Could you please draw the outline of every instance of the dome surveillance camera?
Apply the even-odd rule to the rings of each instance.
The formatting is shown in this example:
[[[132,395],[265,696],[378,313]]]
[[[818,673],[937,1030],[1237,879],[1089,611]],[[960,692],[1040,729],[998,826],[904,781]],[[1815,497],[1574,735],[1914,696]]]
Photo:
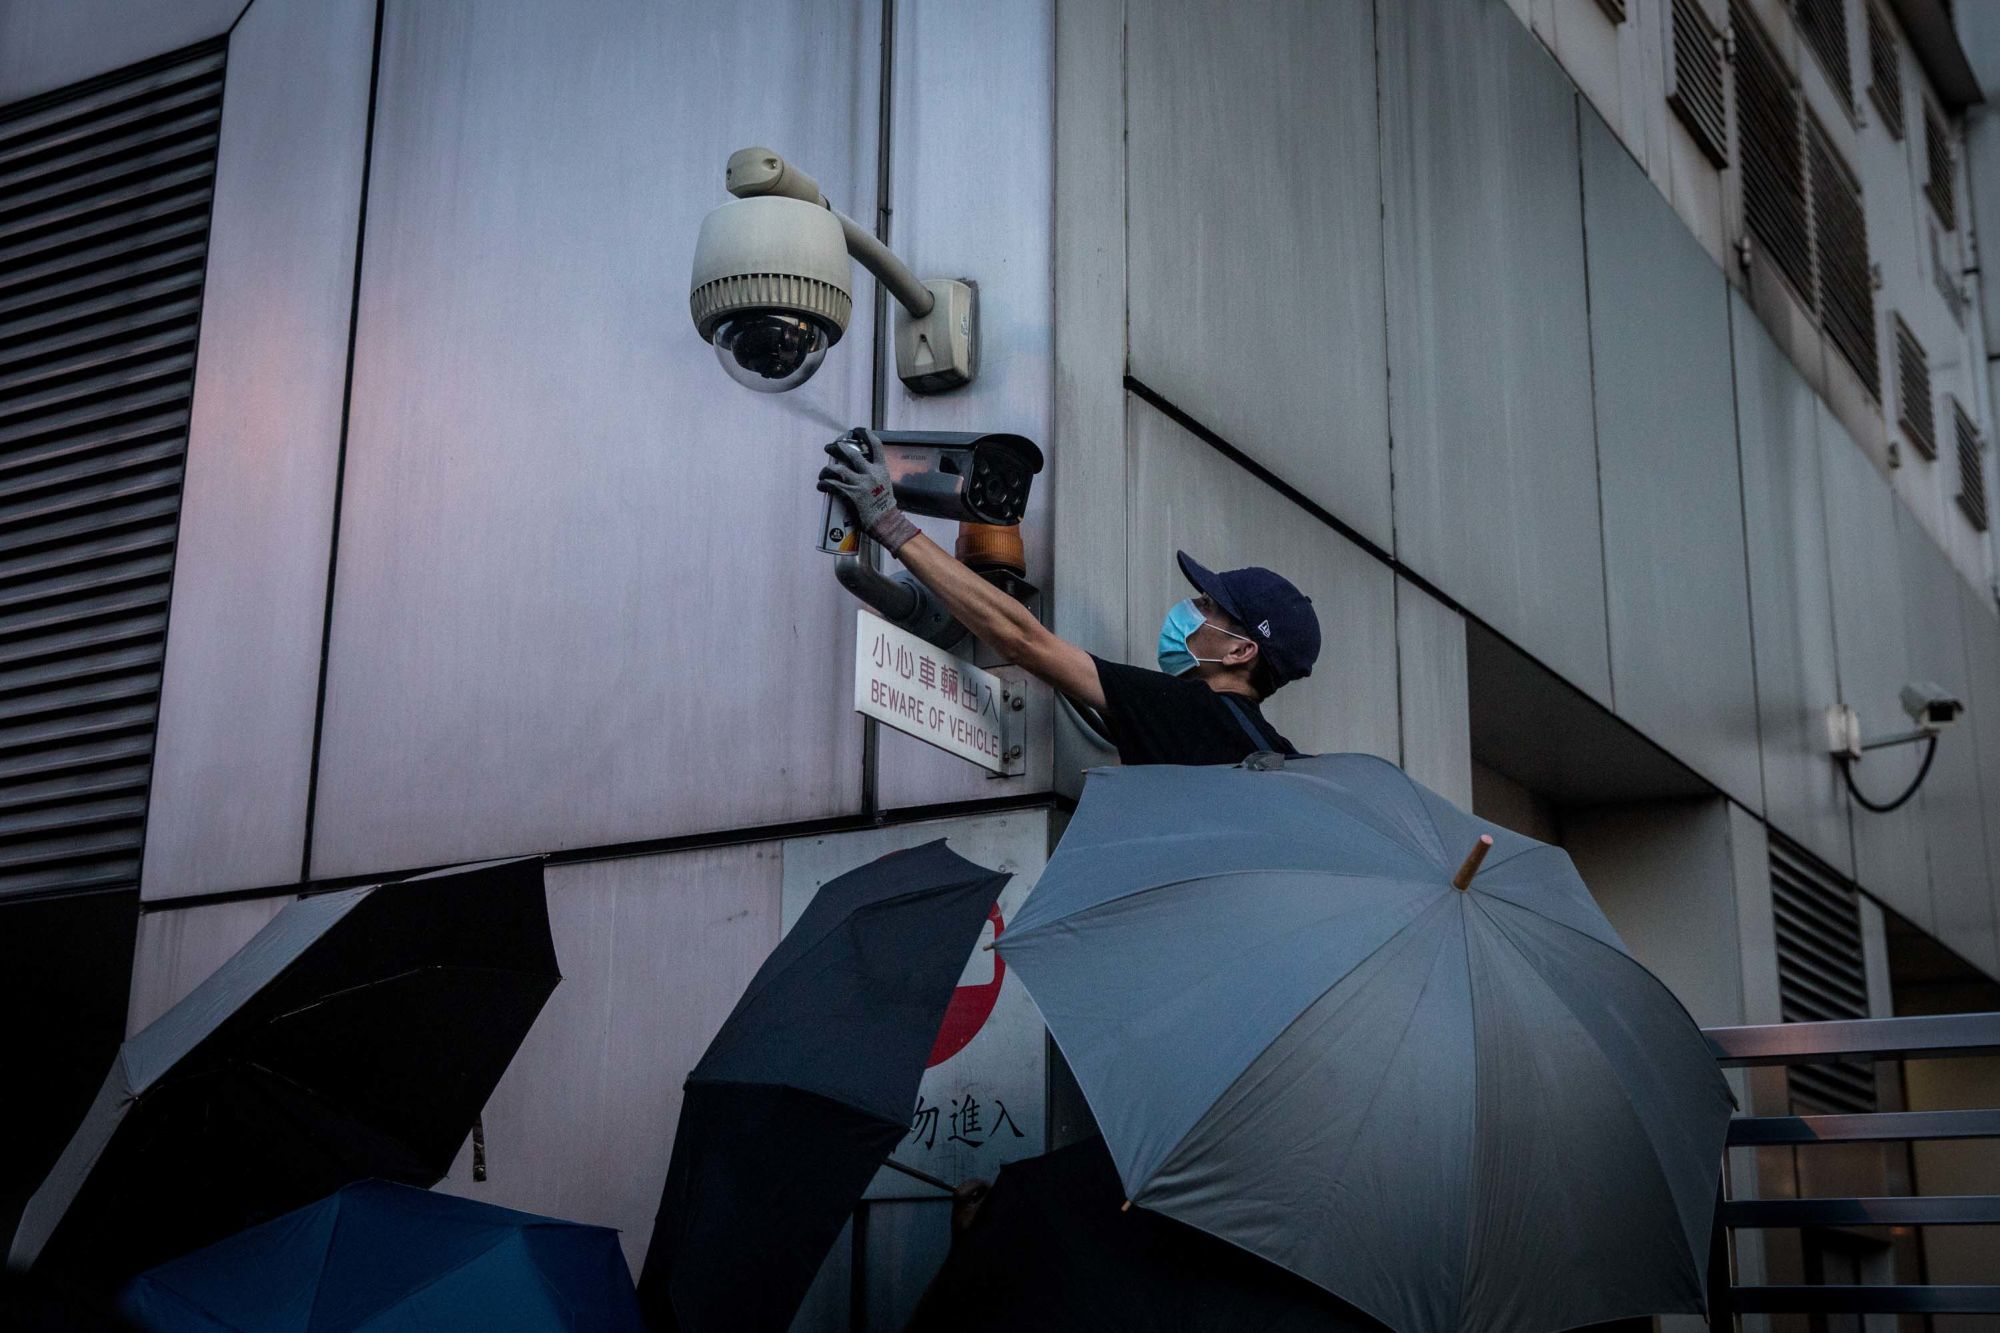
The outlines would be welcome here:
[[[851,312],[850,256],[869,270],[898,305],[893,337],[898,375],[914,393],[937,393],[969,383],[977,371],[977,289],[968,279],[919,279],[878,238],[830,206],[814,181],[767,148],[739,149],[729,160],[724,182],[737,201],[719,206],[704,219],[696,245],[689,305],[699,334],[713,345],[723,368],[740,384],[760,392],[779,393],[806,382],[844,332]]]
[[[808,381],[846,329],[852,306],[847,245],[839,219],[827,209],[787,197],[766,195],[735,201],[716,208],[704,219],[696,245],[689,306],[699,334],[712,344],[725,371],[740,384],[759,392],[778,393]]]

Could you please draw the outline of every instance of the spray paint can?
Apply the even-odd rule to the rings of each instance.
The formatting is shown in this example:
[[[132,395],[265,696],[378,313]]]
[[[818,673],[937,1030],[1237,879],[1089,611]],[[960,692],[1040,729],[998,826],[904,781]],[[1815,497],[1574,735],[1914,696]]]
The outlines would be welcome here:
[[[817,546],[820,551],[836,555],[853,554],[859,551],[860,532],[847,501],[829,493],[824,495]]]

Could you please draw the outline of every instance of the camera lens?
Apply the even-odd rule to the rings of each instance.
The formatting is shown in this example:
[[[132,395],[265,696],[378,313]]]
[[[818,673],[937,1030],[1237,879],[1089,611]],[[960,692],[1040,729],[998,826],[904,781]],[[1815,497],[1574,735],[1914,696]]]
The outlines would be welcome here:
[[[832,341],[825,328],[813,319],[785,313],[763,311],[734,316],[716,326],[712,341],[718,360],[733,379],[754,391],[768,393],[784,392],[806,382],[818,370]]]

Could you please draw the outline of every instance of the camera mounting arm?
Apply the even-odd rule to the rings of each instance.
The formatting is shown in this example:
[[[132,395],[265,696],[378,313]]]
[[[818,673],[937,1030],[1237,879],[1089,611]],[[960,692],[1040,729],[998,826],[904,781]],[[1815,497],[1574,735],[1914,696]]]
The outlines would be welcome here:
[[[916,392],[935,392],[969,383],[976,371],[976,286],[958,278],[921,280],[879,238],[830,204],[814,179],[767,148],[752,147],[733,152],[726,167],[725,186],[738,199],[772,196],[791,198],[826,209],[839,222],[849,255],[877,278],[901,307],[895,333],[898,375]]]
[[[796,199],[827,209],[840,222],[850,255],[878,279],[912,317],[921,319],[931,314],[936,302],[931,292],[890,249],[853,219],[833,207],[812,178],[769,150],[755,147],[736,151],[730,158],[726,171],[726,189],[738,199],[772,194]]]

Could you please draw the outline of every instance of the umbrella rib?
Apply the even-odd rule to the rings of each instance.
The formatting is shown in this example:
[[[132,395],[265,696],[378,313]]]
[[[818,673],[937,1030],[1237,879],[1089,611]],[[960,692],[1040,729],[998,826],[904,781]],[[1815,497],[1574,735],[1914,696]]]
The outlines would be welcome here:
[[[1023,928],[1017,925],[1002,933],[995,946],[1004,953],[1006,947],[1064,922],[1074,921],[1131,898],[1147,893],[1199,883],[1212,883],[1256,875],[1278,874],[1311,876],[1319,879],[1370,880],[1384,884],[1419,888],[1438,887],[1417,879],[1397,878],[1373,872],[1340,872],[1309,868],[1254,867],[1245,869],[1185,876],[1168,880],[1134,886],[1110,897],[1078,907],[1042,923]]]
[[[767,977],[760,968],[738,1000],[738,1009],[780,977],[787,975],[836,929],[864,913],[907,905],[913,899],[959,892],[971,885],[996,880],[995,899],[1015,873],[1010,871],[993,871],[982,875],[970,876],[943,884],[926,884],[851,908],[828,923],[826,929],[813,939],[798,946],[797,955]],[[789,934],[780,944],[790,942]]]
[[[1424,855],[1424,849],[1416,847],[1390,830],[1381,827],[1369,820],[1354,818],[1354,822],[1361,827],[1377,834],[1392,845]],[[1345,792],[1343,788],[1326,778],[1287,767],[1278,770],[1278,776],[1285,779],[1327,787],[1339,792]],[[1412,785],[1417,785],[1398,766],[1378,756],[1364,755],[1368,759],[1374,760],[1396,772]],[[1440,848],[1443,841],[1440,835]],[[1435,832],[1434,818],[1432,824]]]
[[[879,1109],[862,1105],[841,1097],[785,1080],[754,1081],[737,1078],[718,1079],[690,1075],[684,1082],[683,1089],[699,1086],[713,1088],[776,1089],[811,1098],[864,1115],[890,1125],[900,1124],[907,1128],[907,1122],[894,1120],[884,1116]]]
[[[1189,832],[1155,833],[1138,836],[1121,836],[1098,842],[1076,844],[1081,852],[1085,853],[1109,849],[1123,851],[1133,848],[1196,841],[1210,841],[1236,845],[1246,836],[1277,841],[1296,841],[1296,831],[1222,829],[1205,832]],[[1350,816],[1356,829],[1373,835],[1395,850],[1423,856],[1422,848],[1413,848],[1406,842],[1392,836],[1372,823]],[[1314,779],[1302,774],[1283,775],[1328,786],[1323,779]],[[1347,813],[1336,809],[1333,814]]]
[[[249,1329],[210,1309],[205,1302],[174,1286],[169,1286],[155,1276],[150,1278],[152,1285],[170,1295],[177,1305],[213,1321],[216,1325],[230,1333],[259,1333],[254,1329]],[[140,1278],[146,1278],[155,1270],[148,1270],[134,1279],[135,1284]]]
[[[1487,860],[1483,865],[1483,870],[1489,874],[1501,866],[1521,857],[1539,851],[1561,851],[1552,844],[1529,840],[1527,845],[1498,858]]]
[[[1426,972],[1425,980],[1413,1002],[1396,1041],[1382,1064],[1366,1106],[1357,1124],[1356,1138],[1345,1148],[1335,1169],[1336,1176],[1344,1167],[1385,1086],[1397,1055],[1402,1048],[1435,975],[1438,957],[1444,952],[1445,942],[1441,937]],[[1406,923],[1405,929],[1418,918],[1413,918],[1412,923]]]
[[[432,972],[479,973],[514,976],[544,981],[559,982],[561,977],[523,968],[473,964],[425,963],[317,995],[308,1002],[271,1015],[267,1022],[290,1018],[337,1000],[383,985]]]
[[[1610,1074],[1611,1082],[1616,1086],[1630,1113],[1631,1117],[1648,1149],[1649,1163],[1668,1203],[1668,1208],[1677,1227],[1683,1225],[1676,1196],[1671,1182],[1667,1176],[1664,1163],[1660,1159],[1660,1151],[1646,1119],[1641,1114],[1631,1091],[1608,1056],[1603,1056],[1602,1049],[1598,1048],[1604,1064]],[[1493,922],[1497,932],[1515,952],[1526,966],[1527,973],[1534,977],[1571,1018],[1586,1035],[1588,1030],[1577,1015],[1575,1009],[1561,993],[1548,983],[1527,953],[1512,936],[1505,924],[1482,903],[1479,908],[1489,921]],[[1661,990],[1666,991],[1665,985],[1641,966],[1641,971],[1653,981]],[[1583,932],[1575,931],[1579,935],[1602,948],[1609,948]],[[1718,1171],[1722,1165],[1719,1160],[1716,1164]],[[1637,966],[1636,962],[1621,954]],[[1553,922],[1560,927],[1564,923]],[[1574,927],[1563,927],[1574,931]],[[1691,1264],[1694,1257],[1689,1254]]]
[[[1443,905],[1451,902],[1451,898],[1444,898],[1438,903],[1414,915],[1381,941],[1343,974],[1301,1006],[1298,1013],[1264,1044],[1259,1053],[1259,1057],[1280,1041],[1290,1031],[1322,1000],[1348,978],[1355,974],[1379,953]],[[1241,1085],[1251,1066],[1246,1066],[1245,1070],[1223,1088],[1166,1153],[1161,1156],[1162,1163],[1170,1160],[1186,1141],[1188,1135],[1212,1113],[1215,1106],[1233,1089]],[[1370,1098],[1370,1109],[1387,1077],[1388,1062],[1386,1062]],[[1406,1020],[1404,1033],[1399,1036],[1395,1049],[1400,1049],[1403,1037],[1407,1034],[1409,1023],[1413,1021],[1417,1003],[1413,1003],[1410,1019]],[[1417,997],[1419,1004],[1430,983],[1430,974],[1427,973],[1425,982]],[[1257,1062],[1253,1058],[1251,1067]],[[1433,959],[1433,971],[1435,962],[1435,953]],[[1440,941],[1439,950],[1444,946]]]
[[[374,1325],[381,1315],[404,1304],[487,1256],[518,1232],[518,1228],[510,1227],[483,1247],[397,1296],[390,1305],[374,1312],[354,1327],[357,1333]]]
[[[1495,900],[1544,922],[1571,932],[1599,948],[1635,964],[1637,960],[1631,955],[1569,924],[1497,895],[1488,894]],[[1656,989],[1679,1008],[1691,1027],[1697,1030],[1702,1026],[1667,985],[1641,964],[1639,969],[1652,983]],[[1498,922],[1499,918],[1493,916],[1487,908],[1489,918]],[[1734,1091],[1730,1093],[1734,1105]]]
[[[1410,788],[1419,807],[1423,812],[1437,840],[1440,859],[1448,857],[1442,832],[1431,809],[1424,790],[1408,773],[1399,766],[1391,765]]]
[[[333,1225],[321,1255],[319,1271],[315,1278],[313,1289],[313,1301],[307,1317],[305,1333],[310,1333],[318,1319],[320,1298],[325,1288],[324,1281],[345,1215],[347,1201],[343,1198],[336,1203]]]

